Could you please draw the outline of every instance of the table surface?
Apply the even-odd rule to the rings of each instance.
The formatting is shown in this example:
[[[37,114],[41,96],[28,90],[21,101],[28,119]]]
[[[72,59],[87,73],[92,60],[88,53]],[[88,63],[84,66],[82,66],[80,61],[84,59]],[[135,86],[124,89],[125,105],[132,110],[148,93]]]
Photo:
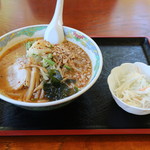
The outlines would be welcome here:
[[[84,0],[65,0],[64,5],[63,19],[64,25],[75,28],[83,32],[92,37],[111,37],[146,36],[150,36],[150,0]],[[93,135],[85,136],[42,136],[10,137],[0,137],[0,149],[9,150],[35,149],[60,150],[69,149],[73,150],[84,149],[92,150],[109,149],[131,150],[136,149],[136,150],[141,149],[145,150],[150,148],[150,135]],[[0,3],[0,27],[1,25],[0,36],[14,29],[30,25],[39,24],[48,24],[52,18],[55,8],[56,0],[1,0]]]

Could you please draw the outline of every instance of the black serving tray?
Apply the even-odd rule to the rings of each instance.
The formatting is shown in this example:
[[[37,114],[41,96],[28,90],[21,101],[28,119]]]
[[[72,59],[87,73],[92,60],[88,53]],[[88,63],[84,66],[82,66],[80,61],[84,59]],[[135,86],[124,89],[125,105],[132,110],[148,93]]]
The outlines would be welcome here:
[[[0,101],[0,136],[15,135],[65,135],[70,134],[74,135],[85,134],[150,134],[150,115],[139,116],[128,113],[121,109],[114,101],[108,88],[107,82],[107,78],[112,68],[113,68],[123,63],[128,62],[132,63],[137,62],[150,63],[150,45],[148,39],[144,37],[130,38],[93,38],[100,48],[102,52],[103,58],[103,67],[102,72],[99,78],[92,88],[71,103],[61,108],[55,110],[45,111],[34,111],[26,110],[3,101]]]

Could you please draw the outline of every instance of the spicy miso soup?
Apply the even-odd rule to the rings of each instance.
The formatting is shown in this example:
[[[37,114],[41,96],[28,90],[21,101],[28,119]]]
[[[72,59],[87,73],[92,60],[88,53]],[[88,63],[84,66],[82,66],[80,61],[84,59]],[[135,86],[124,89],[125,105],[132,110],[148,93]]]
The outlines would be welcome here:
[[[78,46],[66,40],[63,43],[54,45],[42,39],[31,39],[23,42],[19,43],[6,51],[0,58],[0,92],[5,95],[13,99],[21,101],[30,102],[45,102],[62,99],[73,94],[77,92],[82,88],[86,86],[89,81],[91,77],[92,71],[92,65],[90,60],[88,56],[85,51]]]

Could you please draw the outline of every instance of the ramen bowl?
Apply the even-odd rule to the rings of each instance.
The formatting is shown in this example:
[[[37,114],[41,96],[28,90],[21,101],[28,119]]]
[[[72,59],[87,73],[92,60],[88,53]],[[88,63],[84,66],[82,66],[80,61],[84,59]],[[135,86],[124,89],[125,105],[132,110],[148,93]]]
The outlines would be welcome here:
[[[12,104],[28,109],[33,110],[48,110],[58,108],[63,106],[69,103],[92,87],[92,86],[96,81],[100,75],[102,69],[103,61],[102,55],[100,50],[96,43],[88,36],[85,34],[75,29],[68,27],[64,26],[63,28],[64,30],[65,38],[69,41],[81,47],[88,55],[92,63],[92,75],[89,82],[86,86],[76,93],[72,95],[62,99],[54,101],[39,103],[32,103],[15,100],[6,96],[7,95],[0,94],[0,98],[5,101]],[[10,32],[0,37],[0,55],[1,55],[10,48],[18,43],[19,43],[28,39],[35,38],[40,38],[44,36],[45,31],[47,27],[47,25],[32,25],[34,26],[29,26],[17,29]]]
[[[142,75],[144,75],[150,82],[150,66],[149,66],[146,64],[140,62],[137,62],[133,63],[123,63],[123,64],[112,69],[110,75],[109,75],[107,80],[111,94],[115,101],[118,105],[120,107],[127,112],[136,115],[143,115],[150,114],[150,108],[144,108],[133,105],[130,104],[133,104],[132,101],[127,103],[127,101],[123,101],[122,99],[117,96],[115,92],[118,87],[120,87],[120,85],[122,85],[120,81],[122,81],[124,76],[126,75],[130,75],[130,73],[138,72],[139,73]],[[131,75],[130,77],[130,81],[134,81]],[[135,80],[138,81],[138,79]],[[128,81],[129,83],[129,80],[127,80]],[[138,86],[137,89],[139,88]],[[140,90],[139,93],[141,92]]]

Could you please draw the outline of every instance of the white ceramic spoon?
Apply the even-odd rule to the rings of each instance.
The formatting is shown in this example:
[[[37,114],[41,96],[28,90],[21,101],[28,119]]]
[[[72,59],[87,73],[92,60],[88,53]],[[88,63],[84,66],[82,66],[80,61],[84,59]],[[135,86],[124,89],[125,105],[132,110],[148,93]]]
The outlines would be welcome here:
[[[64,41],[64,33],[63,28],[62,24],[63,26],[62,16],[63,10],[63,6],[64,0],[57,0],[55,11],[54,15],[51,22],[50,23],[47,28],[44,35],[44,40],[48,41],[52,44],[56,44],[60,43]]]

